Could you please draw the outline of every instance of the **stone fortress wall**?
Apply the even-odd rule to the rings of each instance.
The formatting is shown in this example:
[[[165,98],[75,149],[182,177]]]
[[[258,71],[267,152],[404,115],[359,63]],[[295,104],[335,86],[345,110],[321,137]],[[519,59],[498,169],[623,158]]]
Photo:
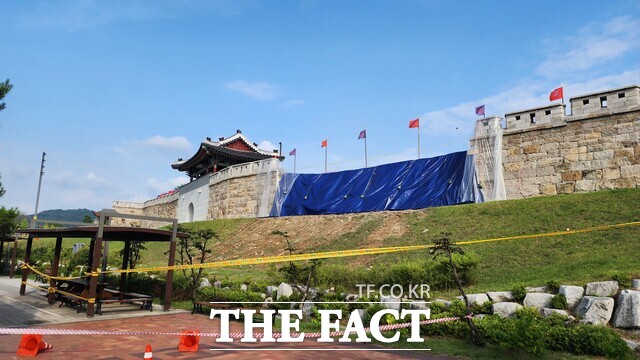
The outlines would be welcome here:
[[[494,176],[502,171],[507,199],[612,189],[640,187],[640,86],[628,86],[570,98],[570,114],[566,115],[566,105],[559,103],[505,114],[506,127],[501,129],[502,118],[492,117],[478,120],[475,133],[470,143],[470,151],[485,142],[492,127],[499,130],[484,147],[490,150],[501,148],[499,155],[476,157],[476,174],[483,168],[485,173],[494,175],[483,177],[494,184],[479,182],[478,187],[485,192],[496,185]],[[113,210],[124,213],[177,218],[181,222],[234,218],[248,218],[267,216],[282,173],[277,159],[234,165],[183,186],[174,194],[140,203],[113,201]],[[162,226],[166,224],[141,224],[135,220],[114,219],[112,224],[122,226]],[[493,197],[485,195],[486,200],[505,198]],[[491,170],[491,161],[495,166],[495,171]]]
[[[506,128],[503,135],[502,153],[504,181],[508,200],[533,196],[595,191],[597,190],[640,187],[640,87],[630,86],[570,98],[571,114],[565,116],[565,105],[557,104],[505,114]]]
[[[179,188],[175,193],[141,203],[117,201],[113,201],[112,208],[120,213],[176,218],[181,222],[188,222],[218,219],[239,218],[251,218],[267,215],[274,198],[276,189],[282,173],[277,159],[271,159],[230,166],[220,171],[200,178]],[[118,226],[130,226],[159,227],[167,224],[162,223],[125,219],[112,219],[112,224]]]

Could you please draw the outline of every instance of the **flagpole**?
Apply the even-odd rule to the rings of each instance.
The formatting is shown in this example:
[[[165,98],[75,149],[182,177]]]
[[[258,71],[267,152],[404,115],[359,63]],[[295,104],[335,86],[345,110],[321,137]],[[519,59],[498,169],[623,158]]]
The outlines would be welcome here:
[[[364,142],[365,148],[365,168],[368,167],[367,158],[367,137],[365,132]]]
[[[420,118],[418,118],[418,159],[420,159],[420,122]]]
[[[564,94],[563,83],[561,83],[562,95],[561,102],[564,106]]]
[[[327,171],[327,163],[328,147],[328,142],[326,147],[325,145],[325,174]]]
[[[294,171],[292,172],[296,173],[296,164],[297,154],[297,150],[296,153],[294,155]]]

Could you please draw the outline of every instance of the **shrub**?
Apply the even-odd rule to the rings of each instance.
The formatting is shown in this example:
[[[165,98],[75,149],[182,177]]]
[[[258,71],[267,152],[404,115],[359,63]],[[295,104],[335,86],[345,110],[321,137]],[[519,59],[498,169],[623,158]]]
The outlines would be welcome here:
[[[467,312],[466,311],[466,306],[464,302],[462,300],[456,299],[450,304],[448,311],[448,313],[455,317],[462,317],[466,316]]]
[[[559,282],[554,280],[551,280],[546,283],[547,291],[554,293],[557,293],[559,290],[560,284]]]
[[[603,326],[587,325],[571,325],[569,326],[557,326],[550,328],[548,336],[548,348],[551,350],[569,352],[580,355],[588,355],[605,356],[609,358],[620,359],[634,359],[635,357],[633,353],[626,343],[611,329]]]
[[[629,274],[619,273],[615,273],[617,274],[613,275],[612,279],[618,282],[622,287],[626,288],[630,288],[631,286],[631,278],[632,278]]]
[[[564,294],[557,294],[551,299],[550,306],[554,309],[558,309],[563,310],[567,308],[567,303],[566,298]]]
[[[429,306],[431,310],[431,315],[435,315],[440,314],[446,311],[446,306],[444,303],[438,302],[431,302]]]
[[[527,292],[525,286],[521,284],[518,284],[513,287],[511,291],[515,301],[521,304],[526,296]]]
[[[516,319],[501,319],[493,317],[486,321],[478,322],[478,326],[488,339],[499,345],[500,347],[512,350],[521,350],[536,355],[542,354],[546,350],[545,339],[548,329],[548,325],[542,321],[540,315],[536,309],[530,308],[521,308],[516,311]]]
[[[491,301],[487,301],[481,304],[474,304],[471,309],[474,315],[475,314],[484,314],[491,315],[493,312],[493,304]]]

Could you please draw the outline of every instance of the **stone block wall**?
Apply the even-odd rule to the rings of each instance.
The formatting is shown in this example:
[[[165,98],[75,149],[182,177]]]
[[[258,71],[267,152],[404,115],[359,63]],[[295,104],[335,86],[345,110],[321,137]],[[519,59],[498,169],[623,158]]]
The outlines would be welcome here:
[[[209,209],[207,219],[242,218],[251,218],[256,216],[257,199],[256,196],[256,174],[233,178],[211,185],[209,191]]]
[[[609,189],[640,187],[640,109],[636,107],[628,111],[600,116],[566,116],[567,125],[544,129],[531,129],[505,133],[503,139],[503,166],[507,198],[511,199],[542,195],[562,194]]]
[[[112,201],[112,208],[116,211],[123,214],[136,215],[143,215],[144,203],[129,202],[121,201]],[[140,220],[134,219],[117,218],[113,218],[111,221],[111,225],[113,226],[140,227]]]
[[[152,216],[168,218],[177,218],[178,199],[177,195],[168,199],[164,202],[157,202],[152,204],[146,205],[148,202],[145,203],[145,207],[143,209],[143,215],[148,216]],[[172,224],[167,222],[141,221],[141,227],[157,228]]]

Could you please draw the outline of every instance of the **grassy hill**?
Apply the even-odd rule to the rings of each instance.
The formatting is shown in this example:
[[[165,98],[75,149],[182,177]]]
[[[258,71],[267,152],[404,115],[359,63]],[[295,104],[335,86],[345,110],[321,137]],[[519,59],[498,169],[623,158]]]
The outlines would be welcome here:
[[[319,216],[305,216],[268,219],[238,219],[209,221],[186,224],[189,229],[213,228],[219,235],[221,240],[215,245],[210,261],[261,256],[286,254],[286,243],[280,236],[271,234],[273,230],[287,231],[298,253],[398,245],[428,244],[446,232],[453,241],[461,241],[541,233],[636,221],[640,220],[640,188],[607,191],[425,209],[416,211],[389,212]],[[567,284],[583,284],[588,281],[639,276],[638,257],[640,250],[640,226],[595,232],[463,246],[465,250],[476,255],[479,260],[469,291],[508,290],[515,284],[540,285],[552,280]],[[397,263],[418,262],[430,257],[427,251],[324,260],[323,268],[337,268],[348,279],[352,273],[365,274],[368,267],[383,268]],[[211,269],[208,275],[237,281],[250,280],[274,283],[279,280],[273,266],[249,266],[238,268]],[[147,243],[148,250],[143,254],[141,266],[166,265],[167,244]],[[118,243],[112,243],[110,250],[113,265],[119,262],[116,253],[122,246]],[[47,245],[50,240],[40,240],[35,246]]]

